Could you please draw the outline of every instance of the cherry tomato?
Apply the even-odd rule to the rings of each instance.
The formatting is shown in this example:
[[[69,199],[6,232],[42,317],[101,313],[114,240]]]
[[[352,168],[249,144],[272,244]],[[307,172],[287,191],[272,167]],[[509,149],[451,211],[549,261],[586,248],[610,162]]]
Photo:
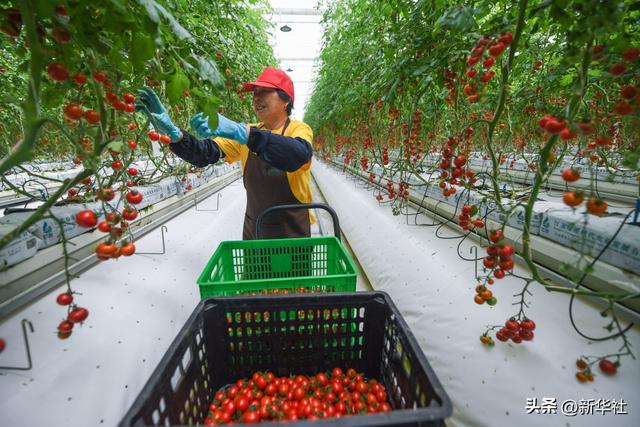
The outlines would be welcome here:
[[[89,313],[87,309],[81,307],[77,307],[71,311],[68,316],[68,320],[72,323],[80,323],[84,321],[88,317]]]
[[[69,73],[64,65],[60,63],[53,63],[48,66],[47,71],[52,80],[57,81],[64,81],[69,77]]]
[[[89,228],[93,227],[97,225],[97,219],[95,213],[91,210],[84,210],[77,213],[75,219],[76,219],[76,223],[82,227]]]
[[[606,359],[602,359],[599,363],[599,367],[602,372],[608,375],[615,375],[617,371],[617,365],[614,363]]]
[[[587,212],[594,215],[600,216],[606,213],[608,207],[607,203],[600,199],[595,197],[591,197],[587,204]]]
[[[64,293],[59,294],[56,299],[56,301],[59,305],[66,306],[72,303],[73,301],[73,296],[72,294],[68,292],[64,292]]]
[[[91,124],[96,124],[100,122],[100,115],[97,111],[93,110],[88,110],[84,112],[84,117],[87,122]]]
[[[143,194],[136,190],[132,190],[126,193],[126,199],[130,204],[137,204],[141,203],[143,199]]]

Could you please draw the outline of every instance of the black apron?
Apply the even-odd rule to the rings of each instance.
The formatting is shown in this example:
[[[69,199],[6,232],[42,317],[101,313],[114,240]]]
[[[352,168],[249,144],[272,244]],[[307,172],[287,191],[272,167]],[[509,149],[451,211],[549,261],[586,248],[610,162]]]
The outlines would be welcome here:
[[[278,169],[268,164],[250,151],[243,172],[243,180],[246,191],[247,201],[243,231],[243,240],[256,240],[256,220],[261,213],[272,206],[288,204],[301,204],[291,191],[286,172]],[[294,238],[299,237],[310,237],[310,223],[308,210],[303,209],[288,211],[277,211],[270,214],[261,222],[260,239]],[[287,119],[281,134],[283,135],[291,121]]]

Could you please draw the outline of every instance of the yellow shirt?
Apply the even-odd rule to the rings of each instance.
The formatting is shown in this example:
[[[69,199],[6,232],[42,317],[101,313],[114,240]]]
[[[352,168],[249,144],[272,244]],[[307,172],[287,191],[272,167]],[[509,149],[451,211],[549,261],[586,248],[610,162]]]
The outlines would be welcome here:
[[[294,172],[286,172],[289,185],[292,192],[296,199],[302,203],[312,203],[312,196],[310,184],[310,172],[311,160]],[[246,144],[241,144],[235,140],[219,137],[213,139],[225,155],[225,160],[230,164],[240,159],[243,172],[249,153],[249,149]],[[295,120],[291,120],[285,131],[284,136],[296,138],[300,137],[312,145],[313,135],[312,129],[306,124],[300,121]],[[315,217],[310,212],[310,217],[311,223],[315,223]],[[282,132],[282,127],[271,132],[279,134]],[[249,125],[259,127],[261,123],[257,125]]]

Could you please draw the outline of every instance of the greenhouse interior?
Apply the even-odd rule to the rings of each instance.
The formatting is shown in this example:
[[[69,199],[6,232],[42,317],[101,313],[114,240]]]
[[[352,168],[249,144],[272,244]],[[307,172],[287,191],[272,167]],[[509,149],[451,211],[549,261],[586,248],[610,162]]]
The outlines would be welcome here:
[[[303,427],[640,426],[640,4],[634,0],[104,0],[1,0],[0,9],[0,426],[197,426],[278,423]]]

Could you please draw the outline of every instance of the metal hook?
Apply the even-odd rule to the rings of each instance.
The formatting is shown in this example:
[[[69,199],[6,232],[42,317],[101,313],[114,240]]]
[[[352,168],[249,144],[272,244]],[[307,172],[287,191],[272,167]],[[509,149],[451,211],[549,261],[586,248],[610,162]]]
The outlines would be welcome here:
[[[157,254],[160,255],[165,254],[166,250],[165,239],[165,231],[168,231],[166,226],[162,224],[161,228],[162,244],[162,252],[135,252],[136,255],[149,254],[153,254],[153,255]]]
[[[194,197],[195,210],[200,212],[211,211],[215,211],[219,210],[219,204],[221,196],[221,193],[217,193],[216,209],[199,209],[198,206],[197,193]]]
[[[475,245],[474,245],[470,248],[470,252],[473,256],[474,254],[474,267],[476,281],[478,278],[478,247]]]
[[[21,320],[24,341],[25,345],[28,363],[28,367],[16,367],[0,366],[0,369],[13,370],[28,370],[32,369],[32,361],[29,344],[27,332],[27,323],[29,327],[32,334],[34,330],[32,323],[26,318]]]

